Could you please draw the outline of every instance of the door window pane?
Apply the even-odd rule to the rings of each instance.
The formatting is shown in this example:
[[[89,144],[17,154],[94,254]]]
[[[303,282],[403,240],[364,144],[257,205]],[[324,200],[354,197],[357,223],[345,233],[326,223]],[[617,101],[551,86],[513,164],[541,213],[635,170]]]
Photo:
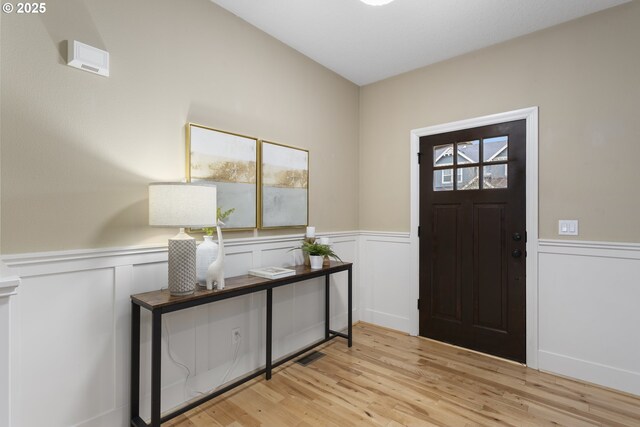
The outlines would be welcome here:
[[[457,142],[457,161],[459,165],[464,164],[471,164],[479,162],[479,154],[480,140],[473,140],[475,141],[461,142]]]
[[[506,161],[508,158],[508,136],[498,136],[500,137],[487,138],[483,140],[483,158],[484,162],[489,162]]]
[[[433,187],[434,191],[449,191],[453,190],[453,169],[443,169],[439,170],[434,171]]]
[[[461,178],[457,185],[457,190],[470,190],[479,189],[479,167],[471,167],[459,168],[457,172],[461,174]]]
[[[508,183],[507,164],[501,164],[497,165],[485,166],[483,168],[483,188],[486,189],[508,188]]]
[[[445,145],[434,146],[433,150],[433,165],[438,166],[453,165],[453,144],[447,144]]]

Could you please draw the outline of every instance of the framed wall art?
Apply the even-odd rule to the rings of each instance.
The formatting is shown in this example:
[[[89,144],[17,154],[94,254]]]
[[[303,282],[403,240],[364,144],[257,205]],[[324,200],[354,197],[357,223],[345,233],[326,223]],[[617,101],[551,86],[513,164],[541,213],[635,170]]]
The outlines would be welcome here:
[[[308,212],[309,154],[307,150],[267,141],[261,141],[261,182],[260,189],[261,211],[261,229],[292,227],[300,227],[308,225]]]
[[[217,184],[217,207],[223,212],[234,209],[226,220],[223,228],[237,230],[257,228],[258,224],[258,187],[258,139],[215,129],[192,123],[187,123],[187,162],[186,169],[187,181],[207,181]]]

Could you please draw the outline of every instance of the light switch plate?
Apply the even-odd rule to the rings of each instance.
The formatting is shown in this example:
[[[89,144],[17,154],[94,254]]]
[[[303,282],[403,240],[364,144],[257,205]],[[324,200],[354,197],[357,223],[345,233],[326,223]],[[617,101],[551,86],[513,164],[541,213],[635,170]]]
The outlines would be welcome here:
[[[578,220],[559,220],[559,224],[558,233],[560,235],[578,235]]]

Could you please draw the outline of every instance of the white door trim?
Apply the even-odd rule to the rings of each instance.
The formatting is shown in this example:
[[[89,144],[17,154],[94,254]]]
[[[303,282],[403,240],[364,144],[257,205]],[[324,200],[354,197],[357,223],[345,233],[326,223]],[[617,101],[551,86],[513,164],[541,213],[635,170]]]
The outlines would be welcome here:
[[[527,276],[526,303],[526,348],[527,366],[538,369],[538,106],[518,110],[416,129],[412,130],[410,134],[410,204],[411,276],[411,287],[413,291],[407,296],[412,299],[411,306],[416,306],[413,302],[419,298],[419,249],[417,232],[419,224],[419,168],[418,163],[419,141],[420,137],[522,119],[526,120],[526,225],[528,235],[526,267]],[[419,329],[419,313],[417,308],[411,313],[412,335],[418,335]]]

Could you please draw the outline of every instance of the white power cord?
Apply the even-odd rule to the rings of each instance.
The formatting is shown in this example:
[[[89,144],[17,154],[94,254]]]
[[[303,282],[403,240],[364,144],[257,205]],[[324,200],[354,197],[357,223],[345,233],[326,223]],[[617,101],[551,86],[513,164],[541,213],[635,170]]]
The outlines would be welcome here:
[[[238,338],[235,344],[236,346],[235,350],[234,351],[233,361],[231,365],[223,377],[221,382],[220,383],[216,388],[217,389],[218,388],[225,383],[226,383],[228,376],[236,366],[238,361],[238,357],[240,345],[242,337],[241,336],[238,331],[237,336]]]
[[[172,362],[186,371],[187,375],[184,384],[184,389],[185,399],[190,398],[186,396],[188,390],[193,394],[204,395],[209,393],[202,392],[189,387],[188,385],[188,381],[191,376],[191,371],[187,365],[177,361],[171,350],[170,339],[170,335],[168,327],[168,322],[165,316],[163,319],[163,325],[165,330],[168,355]],[[214,390],[219,388],[221,385],[225,384],[230,373],[235,369],[239,359],[238,358],[240,345],[243,337],[237,332],[237,340],[235,344],[234,354],[232,363],[224,375],[221,382],[219,384]]]
[[[187,373],[184,384],[184,391],[183,391],[185,399],[187,399],[186,393],[189,388],[188,385],[188,381],[191,375],[191,369],[186,365],[177,361],[171,350],[170,339],[170,335],[168,327],[168,322],[166,318],[167,317],[163,317],[163,325],[165,330],[168,355],[171,361],[176,365],[184,369]],[[205,394],[194,389],[190,389],[191,393]]]

